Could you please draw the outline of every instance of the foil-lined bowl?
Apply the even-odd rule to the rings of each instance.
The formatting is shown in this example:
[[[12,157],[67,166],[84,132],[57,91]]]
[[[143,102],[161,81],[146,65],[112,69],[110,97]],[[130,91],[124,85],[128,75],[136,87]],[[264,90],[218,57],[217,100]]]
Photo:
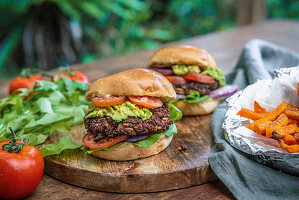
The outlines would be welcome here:
[[[247,108],[253,110],[253,105],[255,100],[268,110],[272,110],[284,100],[290,103],[298,106],[299,104],[298,88],[299,76],[299,67],[294,67],[292,68],[283,68],[275,72],[275,78],[272,80],[260,80],[253,84],[238,92],[226,100],[227,102],[227,110],[224,122],[222,126],[224,131],[226,140],[234,147],[247,154],[254,160],[257,162],[282,171],[299,176],[299,153],[288,153],[282,150],[280,146],[276,140],[262,136],[246,128],[246,125],[253,122],[236,114],[242,108]]]

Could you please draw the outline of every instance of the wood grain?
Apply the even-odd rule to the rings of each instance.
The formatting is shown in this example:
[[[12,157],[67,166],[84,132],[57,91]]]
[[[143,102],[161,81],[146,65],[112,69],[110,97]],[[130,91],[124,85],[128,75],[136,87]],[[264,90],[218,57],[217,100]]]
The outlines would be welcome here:
[[[42,180],[43,180],[36,190],[32,194],[25,199],[28,200],[43,200],[47,199],[64,200],[71,200],[75,199],[86,200],[92,200],[96,199],[103,200],[149,200],[155,199],[160,200],[191,200],[195,199],[224,200],[234,199],[234,198],[230,191],[226,188],[224,184],[219,181],[215,181],[205,184],[198,186],[177,190],[168,191],[164,192],[146,193],[136,194],[124,194],[114,193],[100,192],[83,188],[81,188],[68,184],[62,182],[58,180],[52,178],[45,174]]]
[[[133,193],[149,192],[164,191],[188,187],[212,181],[217,179],[215,175],[209,166],[208,161],[208,157],[210,150],[213,145],[213,140],[210,122],[211,115],[197,117],[186,117],[176,123],[178,130],[178,134],[174,138],[170,146],[165,150],[157,155],[133,161],[123,161],[125,162],[103,160],[90,155],[86,155],[81,151],[65,151],[60,155],[48,157],[45,161],[45,170],[47,174],[68,183],[91,189],[110,192]],[[66,134],[70,135],[73,140],[80,144],[83,136],[82,126],[76,126],[71,132]],[[55,134],[50,139],[49,143],[56,143],[58,138],[64,134]],[[181,151],[177,149],[181,144],[186,145],[187,151]]]

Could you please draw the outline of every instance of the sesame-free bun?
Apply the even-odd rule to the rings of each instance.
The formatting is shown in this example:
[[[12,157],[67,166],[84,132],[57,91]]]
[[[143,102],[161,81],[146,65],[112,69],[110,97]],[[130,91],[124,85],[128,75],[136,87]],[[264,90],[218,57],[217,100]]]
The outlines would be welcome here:
[[[174,104],[181,112],[182,110],[183,115],[186,116],[202,115],[211,113],[216,109],[219,104],[221,100],[219,99],[214,99],[210,98],[198,103],[189,103],[183,100],[180,100],[172,104]]]
[[[90,101],[93,95],[115,95],[120,96],[124,95],[129,96],[149,96],[156,97],[160,99],[165,102],[168,102],[176,98],[176,94],[171,83],[161,74],[152,70],[140,68],[136,68],[129,70],[125,71],[102,78],[90,84],[85,95],[86,100]]]
[[[172,140],[173,136],[169,137],[163,134],[162,135],[158,141],[151,146],[149,147],[139,147],[131,143],[126,142],[122,144],[107,151],[95,151],[91,154],[99,158],[110,160],[118,161],[135,160],[141,158],[147,157],[158,154],[158,153],[162,151],[168,147]]]
[[[184,45],[175,45],[171,46],[166,46],[159,49],[152,55],[148,62],[149,67],[156,64],[161,64],[159,65],[168,64],[178,64],[193,65],[197,65],[203,69],[207,68],[208,67],[212,67],[216,68],[216,63],[213,57],[207,50],[199,48],[199,47]]]

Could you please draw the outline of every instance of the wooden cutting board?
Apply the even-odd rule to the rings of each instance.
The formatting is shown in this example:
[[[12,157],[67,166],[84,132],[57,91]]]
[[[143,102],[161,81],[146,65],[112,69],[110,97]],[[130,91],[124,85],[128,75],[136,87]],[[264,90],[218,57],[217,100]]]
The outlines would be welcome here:
[[[174,136],[172,143],[167,149],[157,155],[133,161],[113,161],[103,160],[90,155],[85,155],[81,150],[65,150],[62,154],[55,156],[50,156],[45,159],[45,172],[49,175],[62,181],[71,184],[91,189],[109,192],[132,193],[153,192],[170,190],[194,186],[218,179],[209,166],[208,161],[208,156],[213,145],[213,139],[211,127],[211,115],[197,117],[185,117],[181,120],[176,122],[178,130],[178,134]],[[68,135],[77,143],[80,143],[83,136],[82,126],[75,126]],[[63,134],[55,134],[50,138],[49,143],[55,143]],[[187,148],[184,152],[177,149],[181,144],[185,144]]]

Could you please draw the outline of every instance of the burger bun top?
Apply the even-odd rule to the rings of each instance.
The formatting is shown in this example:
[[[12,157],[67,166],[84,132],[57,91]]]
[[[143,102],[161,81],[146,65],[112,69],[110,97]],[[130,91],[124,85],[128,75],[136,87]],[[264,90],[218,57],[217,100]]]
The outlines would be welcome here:
[[[174,64],[196,65],[204,69],[208,68],[206,67],[210,67],[217,68],[216,63],[213,57],[207,50],[199,48],[199,47],[184,45],[174,45],[170,46],[166,46],[157,50],[151,57],[148,62],[148,66],[152,66],[156,64],[160,65],[169,64],[173,65]]]
[[[159,73],[149,69],[135,68],[105,77],[97,80],[90,84],[85,95],[86,100],[89,101],[91,100],[92,96],[96,95],[99,96],[114,95],[119,96],[149,96],[158,98],[165,102],[173,101],[176,97],[176,93],[171,84],[164,76]]]

